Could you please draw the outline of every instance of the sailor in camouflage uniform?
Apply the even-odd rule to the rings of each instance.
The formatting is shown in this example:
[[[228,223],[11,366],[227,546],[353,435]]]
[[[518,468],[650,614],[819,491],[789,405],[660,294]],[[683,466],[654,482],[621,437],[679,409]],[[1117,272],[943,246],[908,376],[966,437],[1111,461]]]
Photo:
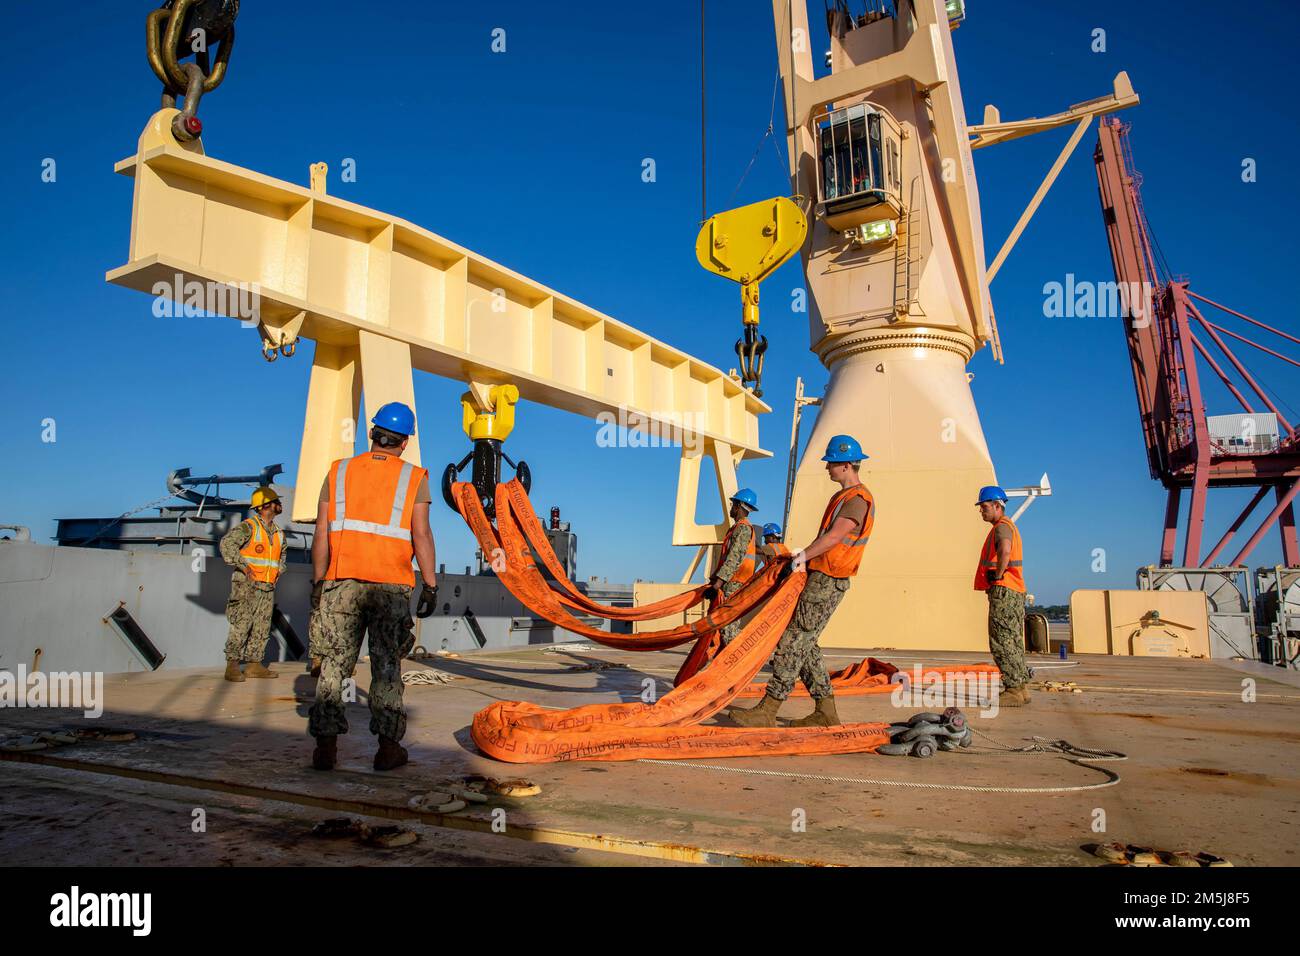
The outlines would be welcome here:
[[[424,584],[416,614],[423,618],[432,614],[436,601],[434,540],[429,525],[430,498],[426,471],[400,458],[415,429],[414,412],[402,403],[383,405],[372,419],[370,451],[332,464],[322,489],[313,544],[313,613],[312,654],[320,657],[321,669],[307,729],[316,740],[312,763],[317,770],[332,770],[337,760],[337,737],[348,732],[343,687],[357,662],[363,640],[368,639],[371,678],[368,697],[371,732],[380,738],[374,769],[390,770],[407,763],[408,753],[399,743],[406,730],[400,662],[415,646],[410,606],[415,577],[411,558],[417,561]]]
[[[824,459],[829,477],[842,487],[828,502],[820,525],[818,537],[802,551],[795,554],[789,567],[807,568],[807,578],[795,610],[777,646],[772,661],[772,675],[760,704],[748,709],[733,708],[729,715],[738,725],[748,727],[775,727],[778,710],[800,680],[814,701],[814,712],[791,722],[789,726],[832,726],[840,724],[834,703],[833,687],[817,640],[850,587],[850,579],[855,575],[874,523],[874,499],[859,478],[860,462],[868,457],[854,438],[839,434],[830,440]]]
[[[722,560],[710,579],[710,585],[720,593],[724,602],[736,593],[754,576],[756,565],[756,540],[755,529],[747,518],[757,507],[757,496],[750,488],[739,490],[732,498],[729,515],[733,522],[722,544]],[[743,629],[743,616],[720,630],[720,639],[724,647]]]
[[[980,489],[977,503],[983,520],[992,525],[982,549],[974,581],[974,589],[987,592],[989,605],[988,628],[990,650],[1001,673],[1001,692],[998,699],[999,706],[1021,706],[1031,703],[1028,686],[1031,676],[1025,660],[1025,601],[1026,589],[1023,570],[1023,549],[1018,527],[1005,515],[1006,493],[1000,486],[986,486]]]
[[[251,501],[253,516],[238,525],[221,538],[219,549],[222,559],[234,568],[226,614],[230,626],[225,649],[226,665],[225,680],[242,683],[246,678],[277,678],[277,674],[263,666],[262,660],[270,633],[276,583],[287,562],[284,533],[274,522],[283,509],[278,494],[267,485],[254,490]]]
[[[790,557],[791,553],[783,542],[783,532],[779,525],[772,523],[766,523],[762,529],[762,543],[758,548],[758,553],[763,562],[764,567],[785,557]]]

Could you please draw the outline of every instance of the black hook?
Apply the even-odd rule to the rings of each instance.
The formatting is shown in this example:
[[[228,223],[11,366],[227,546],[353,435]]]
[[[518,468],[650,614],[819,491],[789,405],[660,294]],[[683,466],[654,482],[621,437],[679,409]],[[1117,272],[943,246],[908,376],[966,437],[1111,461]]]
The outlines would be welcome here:
[[[765,336],[759,334],[756,325],[748,324],[744,326],[743,338],[736,341],[735,350],[740,362],[742,383],[754,382],[753,394],[757,397],[762,397],[761,380],[765,353],[768,346],[768,341]]]

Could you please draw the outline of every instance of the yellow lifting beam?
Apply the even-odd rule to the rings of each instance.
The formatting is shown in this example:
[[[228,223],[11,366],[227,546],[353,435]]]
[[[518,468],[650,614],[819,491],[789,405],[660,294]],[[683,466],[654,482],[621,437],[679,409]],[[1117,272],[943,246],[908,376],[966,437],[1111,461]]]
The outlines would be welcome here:
[[[300,339],[315,340],[292,518],[300,521],[314,518],[316,493],[332,460],[354,454],[354,430],[364,389],[367,418],[386,401],[414,402],[413,369],[468,383],[473,415],[468,426],[500,438],[511,427],[515,402],[524,399],[655,434],[684,445],[673,544],[717,544],[727,525],[695,525],[700,451],[717,461],[718,491],[723,500],[736,492],[735,463],[771,455],[759,445],[758,416],[771,408],[722,371],[611,317],[403,219],[328,195],[323,165],[312,170],[311,188],[285,182],[207,156],[201,140],[179,143],[171,129],[178,110],[165,108],[150,118],[134,155],[116,164],[116,171],[135,179],[129,259],[106,274],[106,281],[188,304],[197,296],[201,310],[236,317],[259,331],[259,347],[289,357]],[[419,434],[408,444],[404,458],[420,463]]]

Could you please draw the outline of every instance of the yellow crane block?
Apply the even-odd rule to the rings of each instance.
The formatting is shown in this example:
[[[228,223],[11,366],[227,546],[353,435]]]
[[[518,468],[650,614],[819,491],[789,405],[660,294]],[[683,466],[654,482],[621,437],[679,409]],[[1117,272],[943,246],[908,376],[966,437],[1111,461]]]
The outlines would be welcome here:
[[[509,436],[514,426],[516,405],[519,399],[519,389],[512,384],[492,386],[489,390],[489,401],[493,410],[489,412],[480,411],[479,404],[473,391],[467,391],[462,397],[462,414],[463,428],[467,436],[473,440],[489,439],[494,440],[503,440]]]
[[[696,254],[702,268],[741,284],[744,325],[758,325],[759,284],[801,248],[807,235],[807,220],[800,208],[787,197],[776,197],[716,214],[704,223],[696,239]]]

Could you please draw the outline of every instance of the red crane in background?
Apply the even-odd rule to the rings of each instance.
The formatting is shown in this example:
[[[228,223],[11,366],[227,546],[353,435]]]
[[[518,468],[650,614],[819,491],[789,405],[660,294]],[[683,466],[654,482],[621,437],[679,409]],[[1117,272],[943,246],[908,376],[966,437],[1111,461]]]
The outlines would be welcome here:
[[[1300,487],[1300,435],[1225,341],[1229,337],[1300,368],[1299,361],[1205,318],[1197,303],[1300,345],[1300,339],[1191,291],[1187,278],[1171,276],[1147,223],[1140,195],[1141,177],[1134,171],[1127,126],[1112,117],[1102,117],[1095,158],[1101,202],[1124,318],[1141,420],[1152,475],[1168,490],[1160,558],[1160,566],[1172,566],[1184,487],[1192,490],[1184,541],[1182,567],[1213,567],[1240,529],[1271,490],[1275,504],[1229,564],[1240,566],[1275,522],[1280,528],[1284,565],[1300,566],[1293,502]],[[1200,558],[1208,491],[1220,487],[1254,487],[1257,492],[1205,557]],[[1241,405],[1240,430],[1227,427],[1233,416],[1206,417],[1198,356]],[[1233,367],[1245,390],[1226,372],[1222,360]],[[1258,411],[1247,393],[1265,410]]]

